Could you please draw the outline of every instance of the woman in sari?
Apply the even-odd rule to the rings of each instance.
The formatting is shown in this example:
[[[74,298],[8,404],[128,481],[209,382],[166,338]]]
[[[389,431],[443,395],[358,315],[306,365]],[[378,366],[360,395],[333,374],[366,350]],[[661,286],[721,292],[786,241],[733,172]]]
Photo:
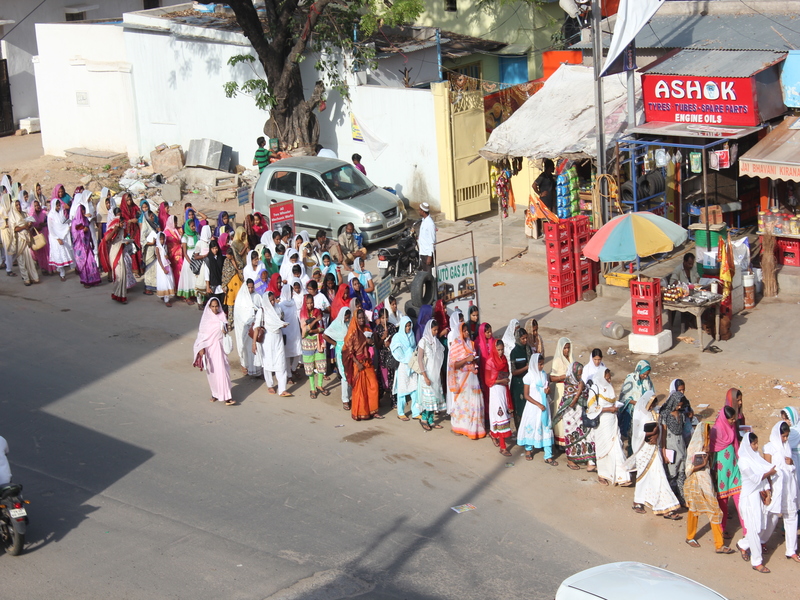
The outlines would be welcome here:
[[[724,405],[733,408],[736,412],[736,421],[734,425],[735,431],[739,440],[741,441],[742,435],[740,428],[746,425],[745,417],[743,411],[743,399],[742,392],[738,389],[734,388],[730,388],[726,394]]]
[[[338,290],[338,285],[335,277],[332,272],[324,275],[322,285],[320,291],[326,298],[331,305],[333,304]]]
[[[414,328],[415,342],[418,342],[422,335],[425,327],[428,321],[433,318],[433,307],[430,305],[422,305],[419,310]]]
[[[177,228],[177,217],[168,215],[164,229],[166,254],[170,265],[170,269],[173,280],[173,289],[177,291],[182,270],[184,259],[181,235]]]
[[[323,334],[324,328],[322,311],[314,307],[314,296],[307,294],[303,298],[302,309],[300,313],[300,323],[302,335],[301,345],[304,370],[309,381],[311,398],[316,400],[318,392],[325,396],[330,394],[324,387],[324,377],[326,369]]]
[[[216,297],[220,300],[220,304],[225,307],[223,300],[225,295],[222,286],[222,276],[224,265],[226,258],[222,253],[221,249],[217,241],[212,239],[209,246],[209,253],[205,260],[206,274],[206,295]]]
[[[398,308],[398,302],[396,297],[391,294],[388,298],[389,320],[393,325],[397,326],[402,318],[406,314]]]
[[[479,318],[480,320],[479,308],[475,305],[471,305],[468,310],[466,322],[469,335],[471,340],[474,342],[478,335],[478,329],[480,325]]]
[[[261,243],[260,238],[262,236],[256,233],[254,227],[254,215],[250,214],[245,216],[244,223],[244,228],[247,238],[247,242],[250,249],[254,249],[257,245]]]
[[[125,236],[125,226],[118,215],[108,223],[106,233],[101,241],[99,254],[104,271],[112,274],[114,286],[111,295],[112,299],[122,304],[127,304],[128,274],[125,258],[126,245],[133,241]]]
[[[588,384],[589,380],[595,380],[599,378],[603,378],[605,372],[607,368],[602,360],[603,358],[602,349],[596,348],[591,351],[591,357],[589,363],[584,367],[582,377],[583,382]]]
[[[261,307],[262,298],[255,293],[253,281],[249,278],[239,291],[235,302],[234,321],[234,333],[239,354],[242,374],[260,378],[263,374],[260,358],[252,349],[252,339],[247,335],[254,321],[257,309]]]
[[[383,308],[378,311],[378,317],[373,328],[373,339],[375,351],[375,368],[380,375],[379,380],[381,387],[381,397],[387,390],[392,398],[392,407],[397,408],[397,399],[394,393],[394,383],[395,373],[399,366],[398,362],[393,357],[390,346],[392,338],[397,332],[397,328],[388,321],[388,309]]]
[[[466,323],[460,323],[457,335],[450,344],[448,359],[448,387],[452,394],[451,419],[452,432],[475,440],[485,437],[483,397],[481,393],[477,370],[476,357],[474,347],[469,335]]]
[[[445,358],[444,348],[438,338],[439,326],[437,320],[432,320],[427,323],[422,337],[417,345],[419,366],[421,373],[418,378],[417,398],[420,409],[420,421],[423,428],[427,431],[434,429],[442,429],[442,425],[436,423],[436,413],[446,410],[446,402],[441,381],[442,368]]]
[[[157,214],[158,222],[159,229],[162,231],[166,228],[168,220],[170,219],[169,209],[169,205],[166,201],[162,201],[159,205]]]
[[[511,369],[511,375],[510,390],[513,412],[513,416],[516,429],[519,430],[520,422],[525,406],[526,402],[524,394],[524,385],[523,378],[527,374],[530,358],[532,354],[530,347],[527,342],[528,338],[528,334],[525,329],[519,328],[515,334],[515,345],[511,352],[509,368]]]
[[[769,540],[777,525],[779,519],[783,518],[783,529],[785,533],[785,557],[799,563],[800,557],[797,553],[797,535],[790,535],[797,532],[799,502],[800,496],[798,488],[795,463],[789,441],[791,429],[787,423],[782,420],[773,426],[768,443],[763,448],[764,459],[772,464],[776,471],[773,481],[773,495],[772,502],[768,511],[766,526],[761,538],[763,544]]]
[[[347,276],[350,281],[357,279],[366,293],[368,295],[371,307],[376,305],[375,290],[375,284],[371,272],[365,269],[363,266],[361,258],[357,257],[353,260],[352,268],[352,272]],[[370,308],[364,310],[372,310]]]
[[[598,419],[597,426],[592,430],[598,477],[599,482],[604,485],[618,485],[626,488],[631,485],[630,476],[625,464],[625,457],[618,425],[616,401],[617,396],[611,383],[611,371],[607,368],[603,374],[596,377],[589,388],[589,396],[587,402],[587,417],[593,420]]]
[[[262,213],[256,211],[253,215],[253,224],[252,224],[254,233],[260,238],[269,230],[269,223]]]
[[[368,350],[371,343],[370,339],[365,336],[368,327],[365,313],[363,309],[359,309],[351,320],[343,345],[342,354],[346,374],[351,390],[351,417],[355,420],[367,420],[373,418],[383,418],[378,412],[378,399],[379,388],[376,375],[372,366]]]
[[[229,213],[226,211],[222,211],[218,214],[216,226],[214,232],[214,236],[219,240],[222,235],[226,233],[230,235],[234,233],[234,230],[230,223]]]
[[[250,249],[248,245],[247,235],[245,230],[242,226],[238,226],[235,230],[229,242],[229,246],[233,249],[236,254],[238,265],[245,265],[248,261],[248,252]]]
[[[637,401],[632,426],[632,454],[625,467],[637,473],[633,509],[636,513],[645,514],[645,505],[649,506],[655,515],[663,515],[665,519],[676,520],[683,519],[676,512],[681,506],[671,489],[664,470],[662,453],[664,434],[658,423],[657,415],[654,411],[656,398],[653,392],[646,392]]]
[[[74,263],[70,231],[69,212],[68,206],[62,203],[57,197],[52,203],[52,207],[48,214],[49,258],[49,264],[52,269],[58,271],[61,281],[66,281],[66,269]]]
[[[89,229],[90,225],[85,213],[85,209],[83,205],[78,205],[76,213],[71,225],[71,235],[73,242],[73,247],[76,270],[84,287],[88,289],[101,283],[101,278],[94,255],[94,250]]]
[[[211,229],[209,225],[204,225],[201,230],[199,238],[193,250],[192,258],[200,261],[200,267],[198,271],[192,270],[195,275],[194,282],[194,290],[200,310],[201,310],[206,300],[206,296],[208,293],[208,280],[209,276],[206,258],[210,255],[211,233]],[[220,282],[221,280],[221,264],[220,266]]]
[[[565,454],[567,458],[567,466],[572,470],[579,470],[581,465],[586,465],[588,472],[595,472],[595,452],[594,443],[591,439],[591,429],[584,427],[582,419],[587,400],[588,393],[582,378],[583,364],[573,361],[564,380],[564,390],[560,403],[553,417],[554,428],[559,423],[563,424],[565,444]]]
[[[475,341],[475,347],[478,359],[477,364],[481,390],[484,402],[484,415],[485,423],[488,427],[489,411],[489,386],[486,381],[485,375],[486,371],[486,363],[492,351],[494,344],[494,340],[492,336],[492,328],[490,324],[486,323],[482,323],[479,327],[478,335]]]
[[[350,289],[348,284],[342,282],[338,287],[334,300],[331,304],[330,319],[334,320],[342,309],[348,307],[350,302]]]
[[[532,354],[528,367],[528,371],[523,380],[526,403],[520,423],[520,427],[517,433],[517,444],[525,449],[525,459],[532,462],[534,448],[543,449],[545,463],[555,467],[558,463],[553,456],[553,433],[551,423],[551,414],[547,396],[549,389],[548,376],[543,372],[544,358],[541,354]]]
[[[253,280],[256,292],[258,294],[258,289],[261,279],[261,273],[265,270],[263,264],[260,262],[257,251],[251,251],[249,255],[249,263],[244,266],[243,271],[243,280]]]
[[[531,349],[531,353],[537,353],[545,356],[543,340],[539,332],[539,327],[538,322],[535,318],[531,318],[526,325],[526,330],[528,333],[528,344]]]
[[[221,284],[224,294],[224,305],[227,309],[229,328],[233,329],[234,319],[235,302],[239,291],[243,284],[243,266],[237,259],[236,254],[232,248],[228,247],[226,258],[223,263]]]
[[[29,286],[33,283],[39,283],[40,279],[38,273],[31,249],[32,241],[32,237],[30,232],[32,225],[26,213],[22,211],[20,200],[15,200],[9,215],[9,227],[12,231],[15,238],[15,244],[17,256],[17,263],[25,286]]]
[[[800,407],[794,407],[786,406],[781,411],[781,418],[790,426],[790,434],[787,442],[792,450],[792,459],[795,465],[799,489],[800,489]]]
[[[699,517],[703,515],[709,518],[716,554],[731,554],[735,551],[724,545],[722,522],[722,514],[714,492],[709,466],[712,462],[710,451],[710,423],[700,423],[695,429],[687,450],[688,459],[685,464],[685,478],[683,492],[688,510],[686,543],[693,548],[701,547],[696,539]]]
[[[156,238],[159,227],[157,215],[150,208],[150,203],[146,200],[142,200],[140,204],[140,210],[138,218],[139,228],[139,244],[142,251],[142,262],[144,270],[144,275],[145,295],[153,295],[157,289],[157,267],[155,254]]]
[[[568,372],[573,362],[572,353],[572,345],[570,339],[562,336],[558,341],[551,368],[550,377],[551,410],[550,415],[556,415],[561,405],[564,392],[564,384]],[[565,430],[565,425],[562,419],[552,423],[555,440],[555,444],[563,448],[567,445]]]
[[[302,332],[300,324],[300,317],[293,299],[291,287],[287,284],[283,285],[279,295],[280,300],[277,306],[280,315],[283,321],[287,323],[287,327],[283,330],[284,342],[284,350],[287,362],[288,376],[289,377],[288,384],[293,385],[293,375],[302,363]]]
[[[510,457],[511,453],[507,450],[506,439],[511,437],[511,416],[513,412],[509,390],[510,379],[508,362],[505,356],[503,341],[499,340],[493,342],[489,355],[485,363],[484,378],[489,389],[489,422],[490,436],[494,445],[500,448],[499,452],[504,456]]]
[[[460,338],[461,332],[461,325],[464,321],[463,313],[457,307],[451,314],[449,320],[449,332],[446,338],[446,344],[445,361],[442,378],[444,384],[447,413],[450,414],[452,410],[454,394],[449,385],[449,377],[448,372],[449,366],[450,350],[455,340]]]
[[[619,400],[623,405],[618,412],[619,426],[621,435],[623,439],[631,439],[631,428],[633,415],[638,399],[648,392],[655,394],[654,387],[650,378],[651,368],[649,362],[645,360],[640,360],[635,367],[635,371],[627,376],[624,381],[620,394]]]
[[[63,184],[57,184],[54,188],[50,201],[51,209],[57,199],[59,200],[62,206],[62,208],[65,204],[68,210],[71,205],[72,201],[72,197],[67,193]]]
[[[181,239],[181,244],[183,259],[177,289],[177,296],[184,299],[188,305],[193,305],[196,294],[195,287],[196,274],[199,273],[202,266],[202,261],[194,257],[195,248],[199,240],[199,237],[195,229],[195,225],[193,220],[185,222],[183,229],[183,235]]]
[[[135,251],[131,254],[132,268],[140,278],[144,276],[144,264],[141,249],[135,245],[141,243],[140,220],[140,209],[134,202],[131,194],[127,192],[123,194],[120,206],[121,212],[121,221],[129,238],[134,241],[134,245]]]
[[[659,410],[659,422],[665,432],[665,448],[672,452],[672,458],[665,466],[667,477],[673,492],[681,503],[682,507],[686,505],[683,491],[686,469],[687,450],[684,435],[685,418],[684,411],[686,400],[684,395],[685,385],[682,380],[676,379],[671,384],[670,389],[671,393]]]
[[[272,394],[276,393],[274,380],[277,379],[277,392],[280,397],[289,397],[293,395],[286,390],[288,380],[287,365],[285,355],[282,333],[287,324],[280,317],[275,309],[276,298],[273,294],[268,292],[262,299],[262,304],[255,315],[254,326],[264,330],[263,342],[259,343],[256,335],[252,341],[253,352],[259,355],[263,369],[265,381],[268,388],[268,393]]]
[[[236,404],[231,395],[231,384],[229,363],[223,347],[223,338],[227,331],[227,323],[221,304],[217,298],[212,298],[205,307],[200,323],[198,334],[193,347],[193,353],[196,366],[202,365],[201,369],[205,369],[211,392],[211,402],[219,401],[231,406]]]
[[[350,297],[359,297],[362,304],[362,309],[371,314],[373,306],[370,296],[362,286],[358,278],[354,278],[349,281],[350,293]]]
[[[105,234],[108,222],[112,217],[112,206],[111,193],[109,189],[103,186],[100,193],[100,197],[96,209],[96,219],[101,239]]]
[[[338,266],[334,262],[329,252],[323,252],[320,259],[321,263],[320,268],[322,272],[323,278],[327,278],[329,274],[333,277],[335,284],[339,285],[339,279]]]
[[[32,224],[33,228],[44,236],[46,242],[45,246],[33,252],[34,259],[43,275],[50,275],[54,272],[49,263],[49,234],[47,222],[47,212],[43,210],[42,205],[38,199],[34,199],[27,214],[33,219]]]
[[[349,325],[351,318],[351,310],[345,306],[337,313],[336,317],[326,329],[323,335],[328,343],[334,346],[334,353],[341,384],[343,409],[347,411],[351,411],[350,396],[350,389],[345,375],[346,373],[342,356],[342,351],[345,337],[348,331]]]
[[[398,363],[394,378],[393,392],[397,399],[397,419],[404,421],[410,420],[406,415],[406,401],[410,398],[412,416],[415,417],[419,415],[416,397],[418,382],[416,372],[412,370],[409,364],[417,344],[412,330],[413,326],[410,318],[406,316],[401,321],[390,343],[390,351],[393,358]]]
[[[722,520],[723,528],[727,525],[729,502],[732,497],[742,526],[744,529],[744,524],[739,507],[742,482],[738,461],[739,438],[735,430],[736,412],[732,406],[723,406],[718,415],[710,433],[711,449],[713,456],[712,468],[715,476],[717,499],[723,516]],[[727,533],[725,537],[731,537]]]
[[[158,297],[163,299],[166,307],[171,307],[171,297],[175,295],[175,287],[174,278],[171,271],[171,267],[166,247],[166,236],[164,232],[158,232],[156,239],[156,285]],[[228,328],[232,331],[232,322]]]
[[[738,463],[741,470],[742,481],[741,500],[739,505],[744,523],[743,530],[743,538],[737,542],[737,546],[744,560],[749,560],[753,569],[763,574],[772,572],[763,565],[762,545],[764,542],[762,536],[767,526],[768,513],[770,508],[763,504],[761,493],[773,488],[770,480],[777,472],[775,466],[762,458],[758,451],[758,437],[749,431],[744,436],[738,450]]]
[[[43,194],[41,185],[37,182],[35,185],[34,192],[30,200],[32,205],[33,201],[38,201],[43,210],[47,211],[49,209],[47,205],[48,204],[48,200],[44,194]]]

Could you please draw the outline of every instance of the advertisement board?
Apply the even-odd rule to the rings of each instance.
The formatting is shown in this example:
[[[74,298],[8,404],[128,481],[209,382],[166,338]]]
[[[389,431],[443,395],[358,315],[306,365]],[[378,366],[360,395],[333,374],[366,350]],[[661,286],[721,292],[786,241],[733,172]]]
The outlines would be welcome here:
[[[391,293],[392,287],[392,277],[388,275],[375,285],[376,306],[384,302],[388,297]]]
[[[269,216],[271,229],[274,231],[280,231],[284,225],[288,225],[294,233],[295,229],[295,224],[294,205],[292,200],[281,202],[270,205],[270,214]]]
[[[753,78],[730,78],[682,76],[651,74],[643,74],[642,79],[642,89],[646,122],[655,122],[695,123],[717,125],[750,126],[759,125],[761,121],[756,100]]]
[[[461,310],[466,320],[470,306],[478,306],[478,270],[476,257],[472,256],[460,260],[437,265],[437,280],[438,294],[445,304],[448,314],[457,308]]]

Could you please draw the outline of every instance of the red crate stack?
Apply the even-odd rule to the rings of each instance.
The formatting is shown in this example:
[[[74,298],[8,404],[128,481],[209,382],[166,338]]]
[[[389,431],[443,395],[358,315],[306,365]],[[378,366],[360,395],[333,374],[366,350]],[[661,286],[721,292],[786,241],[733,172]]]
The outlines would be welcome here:
[[[800,240],[778,237],[776,240],[776,246],[777,260],[778,264],[785,266],[800,266]]]
[[[563,220],[558,223],[546,223],[544,228],[546,249],[546,258],[548,274],[548,292],[550,306],[554,308],[564,308],[575,303],[576,299],[574,252],[572,241],[572,231],[570,221]]]
[[[633,333],[648,335],[656,335],[663,330],[662,316],[663,308],[662,304],[660,280],[656,279],[652,281],[645,281],[631,280],[630,285],[632,308],[632,327]]]
[[[578,297],[582,297],[583,293],[587,291],[596,289],[597,284],[594,278],[593,265],[597,264],[583,256],[583,250],[591,237],[590,225],[588,216],[575,216],[570,219],[573,239],[573,244],[575,255],[575,283]]]

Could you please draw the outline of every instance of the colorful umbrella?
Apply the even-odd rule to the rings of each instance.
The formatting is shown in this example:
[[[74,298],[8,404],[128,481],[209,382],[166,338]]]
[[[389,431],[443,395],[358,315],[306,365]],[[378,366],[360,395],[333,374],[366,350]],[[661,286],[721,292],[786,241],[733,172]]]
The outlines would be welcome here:
[[[682,227],[667,219],[646,211],[640,211],[617,216],[601,227],[584,248],[583,253],[587,258],[597,262],[619,262],[632,261],[637,258],[670,251],[675,247],[685,242],[689,233]]]

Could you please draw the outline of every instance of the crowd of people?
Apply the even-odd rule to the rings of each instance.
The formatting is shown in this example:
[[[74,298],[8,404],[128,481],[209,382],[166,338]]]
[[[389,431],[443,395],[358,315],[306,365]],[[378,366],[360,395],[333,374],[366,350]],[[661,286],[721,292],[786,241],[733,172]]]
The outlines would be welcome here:
[[[402,313],[394,296],[378,304],[372,274],[363,266],[367,255],[351,223],[335,242],[320,230],[312,240],[306,231],[273,230],[262,213],[249,214],[240,227],[223,211],[213,220],[186,204],[182,225],[163,202],[157,208],[126,193],[114,196],[104,188],[97,203],[80,187],[70,197],[60,184],[46,200],[38,184],[29,192],[4,177],[0,183],[0,228],[6,272],[12,275],[15,260],[25,285],[39,282],[38,271],[64,279],[72,266],[86,288],[100,284],[104,273],[113,284],[112,299],[126,303],[128,288],[143,280],[144,294],[157,295],[169,307],[175,297],[203,311],[193,351],[194,366],[206,371],[212,400],[234,406],[228,357],[236,347],[242,375],[264,379],[268,393],[287,398],[306,378],[311,398],[331,395],[331,382],[338,380],[342,405],[355,421],[384,418],[380,403],[391,404],[399,421],[417,421],[425,432],[442,429],[448,419],[452,434],[475,440],[488,436],[503,456],[510,457],[512,440],[529,462],[540,452],[545,464],[595,473],[601,485],[633,487],[633,512],[687,520],[686,544],[696,549],[699,517],[709,519],[716,553],[736,554],[726,543],[731,500],[743,532],[735,547],[757,572],[767,573],[762,548],[782,518],[786,557],[796,562],[800,447],[800,408],[784,407],[760,454],[758,438],[745,421],[742,392],[731,388],[713,424],[695,418],[684,381],[675,379],[659,407],[648,361],[639,362],[617,391],[600,349],[594,349],[586,365],[573,359],[573,342],[564,336],[556,342],[549,373],[545,371],[545,344],[534,318],[523,326],[514,318],[499,337],[474,305],[467,312],[447,311],[442,301],[423,306],[414,318]]]

